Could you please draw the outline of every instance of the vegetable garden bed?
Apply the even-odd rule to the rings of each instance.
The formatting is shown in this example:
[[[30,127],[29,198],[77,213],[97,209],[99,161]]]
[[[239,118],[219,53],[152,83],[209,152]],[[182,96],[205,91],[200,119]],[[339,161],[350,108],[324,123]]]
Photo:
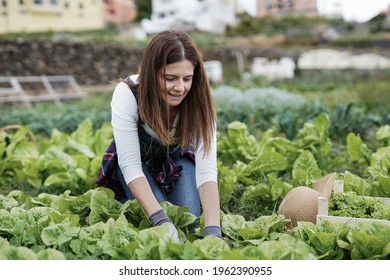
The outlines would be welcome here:
[[[112,129],[109,123],[94,132],[92,120],[86,119],[73,133],[66,133],[54,128],[49,138],[37,138],[34,144],[28,136],[28,127],[0,132],[0,188],[0,259],[31,259],[104,260],[110,259],[167,260],[204,260],[261,259],[267,260],[360,259],[390,259],[390,226],[383,223],[340,223],[324,220],[317,223],[300,222],[292,229],[287,227],[287,218],[275,213],[279,203],[290,190],[298,186],[312,187],[323,175],[336,170],[352,170],[336,173],[343,180],[346,190],[361,188],[361,194],[371,196],[382,196],[390,193],[389,176],[382,167],[388,167],[390,129],[386,126],[377,131],[381,146],[375,151],[369,150],[358,136],[352,135],[348,138],[347,148],[336,153],[328,134],[330,122],[326,114],[319,114],[313,123],[307,123],[300,129],[297,138],[290,140],[267,130],[260,139],[250,134],[245,124],[238,122],[231,123],[226,134],[218,137],[218,171],[221,200],[221,222],[223,238],[203,237],[203,216],[198,227],[191,225],[196,218],[185,209],[168,204],[162,205],[178,229],[185,243],[179,244],[171,241],[167,227],[152,227],[149,219],[135,200],[123,204],[115,200],[113,192],[108,189],[95,187],[96,176],[99,169],[103,152],[112,139]],[[364,168],[368,171],[365,177],[351,171]],[[351,164],[349,158],[358,159]]]

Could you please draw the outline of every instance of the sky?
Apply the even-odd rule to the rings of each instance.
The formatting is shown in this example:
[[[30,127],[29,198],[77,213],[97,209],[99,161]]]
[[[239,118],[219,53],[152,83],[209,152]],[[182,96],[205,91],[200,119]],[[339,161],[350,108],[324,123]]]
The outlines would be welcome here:
[[[364,22],[369,20],[376,15],[382,11],[387,9],[390,4],[390,0],[317,0],[317,4],[319,11],[324,13],[329,12],[332,8],[339,7],[338,9],[341,9],[344,20],[349,21],[353,21]]]
[[[317,4],[320,14],[327,14],[332,13],[332,10],[340,11],[345,21],[353,21],[364,22],[369,20],[380,12],[388,8],[390,4],[390,0],[317,0]],[[256,8],[256,0],[239,0],[249,11],[254,11]]]

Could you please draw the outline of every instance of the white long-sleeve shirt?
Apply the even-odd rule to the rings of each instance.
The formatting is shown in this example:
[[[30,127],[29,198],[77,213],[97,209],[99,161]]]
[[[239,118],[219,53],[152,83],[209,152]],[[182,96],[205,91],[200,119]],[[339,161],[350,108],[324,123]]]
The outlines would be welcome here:
[[[141,155],[139,142],[137,125],[138,121],[138,105],[136,100],[128,85],[121,81],[115,88],[112,98],[111,104],[112,118],[111,122],[118,156],[118,163],[127,184],[133,180],[140,177],[145,177],[142,168]],[[198,188],[204,183],[210,181],[217,182],[217,178],[216,131],[214,131],[212,144],[209,153],[205,154],[203,148],[203,141],[200,142],[199,148],[195,151],[196,183]],[[147,124],[144,124],[144,128],[147,133],[158,140],[157,136]],[[174,128],[170,133],[174,133]],[[176,118],[175,123],[178,122]]]

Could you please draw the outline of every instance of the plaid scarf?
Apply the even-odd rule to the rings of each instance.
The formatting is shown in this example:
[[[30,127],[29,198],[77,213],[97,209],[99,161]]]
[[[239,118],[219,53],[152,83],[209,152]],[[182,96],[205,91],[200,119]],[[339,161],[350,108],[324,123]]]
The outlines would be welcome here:
[[[148,168],[149,171],[159,185],[163,192],[167,194],[173,191],[175,184],[179,179],[183,171],[182,165],[176,165],[175,160],[186,156],[195,162],[195,156],[192,148],[184,148],[178,147],[164,157],[159,157],[151,155],[146,155],[142,157],[142,162],[144,162]],[[106,187],[111,189],[114,191],[116,199],[121,200],[127,197],[126,196],[123,187],[116,175],[117,162],[118,160],[116,149],[115,140],[113,140],[103,155],[103,159],[96,183],[96,187]]]

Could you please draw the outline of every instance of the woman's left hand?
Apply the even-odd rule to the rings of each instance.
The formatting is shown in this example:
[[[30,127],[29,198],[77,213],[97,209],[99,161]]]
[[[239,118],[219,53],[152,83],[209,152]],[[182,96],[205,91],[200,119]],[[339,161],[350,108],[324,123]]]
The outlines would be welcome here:
[[[222,234],[221,227],[219,226],[206,226],[204,229],[204,234],[205,238],[207,236],[213,235],[219,237],[217,238],[222,238]]]

